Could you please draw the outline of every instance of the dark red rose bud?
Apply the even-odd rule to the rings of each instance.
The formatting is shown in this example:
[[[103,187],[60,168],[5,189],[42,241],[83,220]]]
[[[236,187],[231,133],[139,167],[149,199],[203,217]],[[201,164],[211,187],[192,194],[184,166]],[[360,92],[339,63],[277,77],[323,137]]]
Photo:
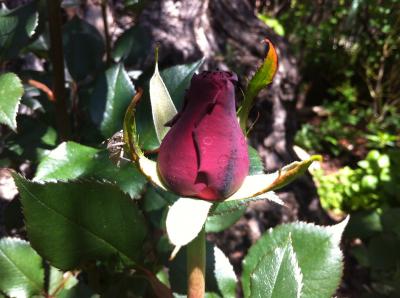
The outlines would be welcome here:
[[[223,200],[238,190],[249,171],[249,161],[247,145],[243,134],[240,128],[236,117],[234,84],[237,80],[237,76],[230,72],[216,71],[218,72],[202,72],[192,78],[190,87],[186,95],[183,109],[168,123],[172,126],[160,145],[158,160],[158,171],[164,182],[171,190],[182,196],[189,197],[196,197],[207,200]]]

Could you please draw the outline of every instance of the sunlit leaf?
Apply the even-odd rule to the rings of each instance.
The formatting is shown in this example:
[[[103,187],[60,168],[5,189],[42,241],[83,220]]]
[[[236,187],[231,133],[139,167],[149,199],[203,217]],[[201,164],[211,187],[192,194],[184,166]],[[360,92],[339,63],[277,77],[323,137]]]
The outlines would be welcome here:
[[[6,73],[0,75],[0,123],[4,124],[8,126],[16,132],[17,127],[16,118],[17,113],[19,104],[24,91],[22,84],[18,76],[13,73]]]
[[[290,233],[288,239],[264,254],[253,269],[249,277],[250,288],[249,288],[250,292],[245,294],[245,297],[257,297],[270,298],[275,297],[300,298],[302,286],[302,275],[299,267],[297,258],[292,245]],[[243,279],[247,281],[247,276]]]
[[[262,273],[262,271],[278,269],[275,265],[274,258],[278,257],[280,253],[286,253],[288,248],[288,238],[291,238],[291,245],[294,253],[290,253],[292,261],[286,264],[292,266],[295,274],[296,270],[295,265],[299,267],[302,275],[301,297],[310,298],[331,298],[340,282],[343,268],[343,257],[339,246],[342,233],[348,222],[348,218],[337,225],[329,227],[318,226],[302,222],[298,222],[280,225],[266,232],[250,250],[243,262],[243,266],[242,283],[245,297],[255,297],[254,293],[270,287],[269,278],[274,275],[265,274],[264,278],[261,277],[262,274],[254,274],[257,272]],[[273,292],[280,293],[285,290],[286,283],[277,283],[273,286],[280,289],[273,288]],[[291,291],[298,289],[298,284],[291,285]],[[297,264],[293,261],[294,256],[297,260]],[[263,295],[258,297],[271,297]],[[286,297],[298,297],[296,295]]]
[[[212,202],[196,199],[184,198],[180,198],[169,208],[166,220],[166,228],[169,240],[174,245],[179,247],[187,244],[195,238],[201,230],[207,218],[207,216],[212,205]]]
[[[142,95],[142,91],[139,91],[134,98],[126,110],[123,127],[124,140],[133,161],[137,163],[138,167],[142,173],[144,175],[155,185],[159,187],[164,190],[167,190],[160,178],[158,174],[156,162],[152,160],[145,157],[140,147],[136,127],[136,122],[135,118],[136,106]]]
[[[240,120],[240,125],[244,133],[246,133],[246,129],[248,117],[250,111],[254,104],[254,101],[259,92],[265,87],[272,82],[274,76],[277,71],[278,67],[278,59],[276,51],[272,43],[267,39],[264,40],[267,46],[267,53],[265,58],[263,62],[254,75],[251,79],[245,91],[244,100],[242,104],[238,113],[238,116]]]
[[[99,298],[100,296],[94,293],[84,282],[79,280],[71,271],[63,272],[53,267],[49,267],[49,277],[48,275],[49,285],[48,292],[51,297],[64,298],[74,298],[78,297],[93,298]]]
[[[41,258],[31,247],[28,242],[15,238],[2,238],[0,241],[0,292],[4,293],[11,297],[32,297],[41,293],[44,287],[44,271]]]
[[[164,125],[173,118],[177,113],[175,106],[163,81],[158,70],[158,62],[156,61],[154,73],[150,81],[149,85],[150,99],[151,103],[153,120],[159,142],[161,142],[164,137],[167,133],[170,128]]]
[[[281,170],[271,174],[267,174],[251,175],[246,177],[242,185],[237,192],[236,191],[233,195],[226,199],[227,201],[234,200],[242,200],[248,198],[257,197],[263,194],[280,188],[286,185],[294,180],[304,173],[311,164],[312,162],[321,160],[321,157],[316,155],[307,160],[299,162],[294,162],[282,168]]]
[[[126,263],[138,261],[141,255],[141,249],[147,233],[143,216],[132,200],[114,185],[89,181],[60,182],[56,183],[36,183],[29,181],[14,173],[14,180],[20,193],[28,236],[32,245],[38,253],[56,267],[63,270],[70,270],[78,267],[85,263],[100,260],[120,259]]]
[[[111,162],[106,151],[86,146],[73,142],[65,142],[60,144],[57,148],[51,151],[39,164],[33,181],[39,181],[70,180],[78,178],[91,177],[115,183],[126,193],[127,193],[133,198],[139,197],[147,181],[140,173],[133,164],[129,163],[124,164],[118,167]]]

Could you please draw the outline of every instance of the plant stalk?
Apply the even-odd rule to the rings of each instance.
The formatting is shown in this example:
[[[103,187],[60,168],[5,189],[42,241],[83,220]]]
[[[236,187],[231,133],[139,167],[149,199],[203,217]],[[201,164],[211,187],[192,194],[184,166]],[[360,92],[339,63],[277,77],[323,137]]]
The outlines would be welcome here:
[[[205,294],[205,278],[206,254],[205,231],[204,226],[198,235],[192,242],[188,244],[187,249],[187,298],[203,298]]]
[[[106,63],[109,64],[110,64],[111,60],[111,43],[109,31],[107,16],[107,0],[102,0],[101,5],[102,16],[103,22],[105,39],[106,49]]]
[[[60,0],[47,0],[50,35],[50,55],[53,68],[53,89],[55,97],[56,121],[60,140],[63,141],[68,140],[70,136],[70,124],[67,110],[65,86],[64,67],[64,61],[61,26],[61,17]]]

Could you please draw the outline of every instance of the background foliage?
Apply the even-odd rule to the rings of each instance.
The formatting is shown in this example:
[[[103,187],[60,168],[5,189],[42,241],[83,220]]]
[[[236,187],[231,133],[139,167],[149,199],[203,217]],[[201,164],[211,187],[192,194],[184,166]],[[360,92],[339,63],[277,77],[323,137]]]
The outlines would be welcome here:
[[[313,172],[323,208],[337,216],[347,213],[352,215],[346,236],[351,262],[358,264],[357,274],[365,276],[364,289],[358,288],[357,293],[371,297],[394,297],[399,295],[399,269],[398,254],[393,252],[399,248],[398,236],[399,218],[394,215],[398,213],[400,201],[399,186],[400,122],[399,55],[400,1],[354,1],[323,1],[316,5],[314,1],[266,1],[259,7],[260,17],[278,33],[288,38],[293,49],[296,53],[301,68],[302,78],[297,104],[300,114],[304,113],[295,140],[296,144],[310,152],[323,152],[327,161],[320,170]],[[349,284],[353,283],[354,271],[349,269]]]

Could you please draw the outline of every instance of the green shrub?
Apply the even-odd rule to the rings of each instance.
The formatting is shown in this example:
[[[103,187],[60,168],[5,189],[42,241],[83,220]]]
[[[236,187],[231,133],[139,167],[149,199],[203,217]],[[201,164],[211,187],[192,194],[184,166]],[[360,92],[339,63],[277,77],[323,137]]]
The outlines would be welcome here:
[[[326,209],[339,213],[346,212],[346,213],[363,210],[369,210],[388,205],[396,205],[400,204],[400,199],[399,195],[400,187],[400,177],[399,173],[400,167],[400,150],[393,150],[387,153],[382,153],[376,150],[371,150],[365,159],[358,162],[358,167],[354,169],[347,166],[332,174],[324,176],[322,170],[315,172],[314,177],[318,184],[318,193],[320,197],[322,206]]]

